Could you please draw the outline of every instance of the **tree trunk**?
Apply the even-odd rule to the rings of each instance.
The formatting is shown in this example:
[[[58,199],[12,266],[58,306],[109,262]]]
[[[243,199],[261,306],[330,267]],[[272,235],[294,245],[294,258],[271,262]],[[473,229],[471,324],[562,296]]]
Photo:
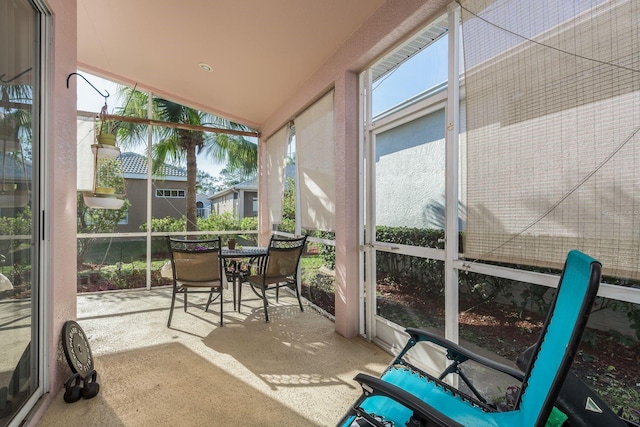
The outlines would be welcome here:
[[[196,186],[197,170],[196,149],[196,145],[191,143],[187,145],[186,153],[187,163],[187,180],[186,203],[186,222],[187,220],[186,229],[188,231],[197,231],[196,198]]]

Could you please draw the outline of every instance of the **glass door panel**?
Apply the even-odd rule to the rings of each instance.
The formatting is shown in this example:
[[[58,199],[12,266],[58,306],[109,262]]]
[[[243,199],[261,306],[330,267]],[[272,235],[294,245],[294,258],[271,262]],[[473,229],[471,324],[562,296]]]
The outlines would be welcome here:
[[[436,333],[443,333],[444,329],[444,261],[406,255],[395,252],[376,251],[376,311],[377,315],[404,327],[412,327],[424,329]]]
[[[22,408],[38,387],[38,306],[38,234],[34,219],[38,217],[37,169],[35,160],[38,156],[36,140],[38,133],[37,95],[40,91],[37,85],[38,77],[39,15],[28,0],[0,0],[0,426],[6,426]]]
[[[445,192],[445,111],[440,103],[420,109],[409,109],[395,117],[372,133],[372,140],[374,159],[371,175],[370,204],[374,206],[370,217],[373,223],[371,248],[376,252],[372,260],[374,267],[366,272],[374,277],[371,290],[376,296],[375,303],[371,300],[368,305],[375,314],[372,335],[389,346],[398,348],[407,339],[401,332],[407,327],[418,327],[444,335],[444,261]]]
[[[395,243],[422,247],[443,248],[444,227],[445,185],[445,119],[444,108],[377,134],[375,138],[376,163],[375,161],[376,242]]]

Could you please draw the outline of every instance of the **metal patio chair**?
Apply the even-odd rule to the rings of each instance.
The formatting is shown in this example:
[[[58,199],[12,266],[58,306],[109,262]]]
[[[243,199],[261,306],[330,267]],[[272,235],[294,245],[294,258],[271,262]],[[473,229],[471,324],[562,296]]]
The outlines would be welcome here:
[[[266,323],[269,322],[268,311],[268,302],[266,292],[275,290],[276,294],[276,302],[278,301],[279,289],[285,286],[294,286],[301,312],[303,308],[300,296],[300,291],[298,287],[298,267],[300,259],[305,247],[307,236],[303,236],[299,238],[289,238],[279,237],[275,235],[271,237],[266,256],[257,259],[256,274],[250,274],[242,278],[249,283],[253,291],[263,302]],[[239,299],[238,306],[240,306],[241,300],[241,293],[239,293]]]
[[[223,326],[223,291],[226,278],[222,260],[220,256],[221,246],[221,238],[202,240],[184,240],[172,238],[167,235],[166,240],[170,254],[170,258],[173,274],[173,288],[171,306],[167,327],[170,327],[177,293],[182,293],[184,297],[184,311],[187,312],[187,299],[188,293],[209,293],[205,309],[207,311],[211,303],[219,298],[220,302],[220,326]]]
[[[601,266],[599,262],[578,251],[571,251],[567,257],[564,269],[547,318],[538,341],[517,361],[522,370],[495,362],[436,335],[414,328],[405,329],[410,337],[404,348],[379,378],[360,373],[354,378],[362,385],[363,393],[340,421],[337,426],[494,426],[518,426],[522,427],[550,425],[589,426],[636,426],[633,422],[619,418],[569,372],[599,287]],[[434,344],[444,350],[448,365],[439,376],[432,375],[419,367],[422,342]],[[478,377],[490,383],[501,374],[515,385],[507,388],[512,393],[502,393],[503,399],[488,400],[482,392],[491,388],[477,382]],[[475,372],[466,366],[476,366]],[[486,371],[484,375],[476,375],[480,371]]]

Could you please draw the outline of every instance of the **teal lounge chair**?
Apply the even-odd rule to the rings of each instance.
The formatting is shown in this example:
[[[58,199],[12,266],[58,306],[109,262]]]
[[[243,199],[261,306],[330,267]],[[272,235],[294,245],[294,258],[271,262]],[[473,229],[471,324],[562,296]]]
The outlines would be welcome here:
[[[560,425],[568,419],[567,415],[555,406],[577,350],[599,287],[601,266],[599,262],[574,249],[568,254],[560,281],[546,321],[538,341],[528,352],[524,371],[489,360],[447,340],[422,330],[411,328],[406,330],[410,337],[408,343],[379,378],[359,373],[355,378],[363,387],[363,393],[337,426],[491,426],[526,427],[531,426]],[[485,398],[479,387],[473,383],[463,368],[464,362],[471,362],[510,378],[518,386],[512,387],[512,401],[498,404]],[[446,357],[451,362],[437,378],[409,362],[408,354],[418,343],[427,341],[446,349]],[[607,421],[601,425],[611,426],[636,424],[623,422],[606,407],[605,416],[613,416],[613,422]],[[449,374],[457,374],[459,387],[455,387],[444,381]],[[601,415],[595,410],[592,417]],[[574,425],[598,425],[590,423]]]

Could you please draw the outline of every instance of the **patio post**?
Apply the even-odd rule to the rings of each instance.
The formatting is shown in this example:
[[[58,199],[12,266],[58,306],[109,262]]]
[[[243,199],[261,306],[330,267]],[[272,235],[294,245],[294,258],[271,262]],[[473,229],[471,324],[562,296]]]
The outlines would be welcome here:
[[[335,251],[336,255],[335,280],[335,327],[337,332],[346,337],[358,336],[359,330],[359,217],[359,196],[358,103],[358,93],[359,81],[357,73],[346,72],[336,77],[334,96],[335,156]]]
[[[262,132],[258,142],[258,207],[258,246],[266,246],[270,238],[271,232],[271,225],[269,222],[269,206],[267,182],[267,159],[266,138],[262,136]]]

